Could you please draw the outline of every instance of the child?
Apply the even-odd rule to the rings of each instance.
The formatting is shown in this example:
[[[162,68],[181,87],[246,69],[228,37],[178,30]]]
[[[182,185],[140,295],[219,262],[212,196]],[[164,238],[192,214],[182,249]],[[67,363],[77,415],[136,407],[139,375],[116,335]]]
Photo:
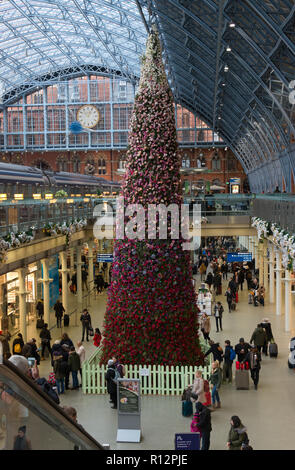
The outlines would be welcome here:
[[[93,342],[94,346],[99,347],[101,340],[101,334],[99,328],[96,328],[95,330],[95,334],[93,340]]]

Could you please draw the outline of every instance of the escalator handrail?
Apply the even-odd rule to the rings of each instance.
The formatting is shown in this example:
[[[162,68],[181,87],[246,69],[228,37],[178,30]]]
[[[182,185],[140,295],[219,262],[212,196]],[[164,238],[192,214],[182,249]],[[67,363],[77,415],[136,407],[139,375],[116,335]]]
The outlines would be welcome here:
[[[104,450],[104,447],[95,440],[82,426],[75,422],[64,412],[62,408],[58,405],[45,393],[41,389],[33,380],[26,376],[15,366],[10,361],[4,360],[2,365],[0,362],[0,380],[4,381],[1,376],[5,378],[5,381],[17,396],[21,403],[32,411],[44,421],[54,428],[60,433],[64,433],[69,440],[85,449],[100,450]],[[28,395],[30,399],[25,399],[23,395]]]

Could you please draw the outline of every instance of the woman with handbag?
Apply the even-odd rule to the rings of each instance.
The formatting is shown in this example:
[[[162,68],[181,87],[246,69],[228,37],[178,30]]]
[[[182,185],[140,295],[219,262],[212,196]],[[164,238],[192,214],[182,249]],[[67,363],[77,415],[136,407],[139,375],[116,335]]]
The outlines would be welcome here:
[[[219,390],[221,385],[222,379],[222,374],[221,369],[219,365],[219,361],[214,361],[212,364],[212,372],[209,381],[211,383],[212,389],[212,404],[213,408],[221,408],[221,404],[219,394]],[[215,406],[215,402],[217,402],[216,404]]]
[[[196,402],[200,402],[202,403],[206,401],[206,399],[204,391],[204,381],[202,377],[202,372],[198,370],[197,370],[195,374],[195,378],[192,387],[192,393],[191,397],[193,402],[198,403]]]

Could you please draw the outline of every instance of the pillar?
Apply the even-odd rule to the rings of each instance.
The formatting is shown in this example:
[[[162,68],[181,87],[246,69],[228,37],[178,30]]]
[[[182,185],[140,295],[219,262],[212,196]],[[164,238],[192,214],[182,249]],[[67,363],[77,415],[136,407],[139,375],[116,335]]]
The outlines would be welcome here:
[[[74,249],[72,246],[70,249],[70,276],[72,276],[73,275],[75,270],[74,267]]]
[[[49,279],[49,274],[48,276],[49,271],[48,268],[49,260],[50,259],[46,258],[41,260],[43,271],[43,277],[41,280],[43,283],[43,290],[44,310],[44,322],[47,323],[49,328],[50,328],[50,301],[49,284],[52,280]]]
[[[77,299],[78,309],[82,309],[82,274],[81,269],[83,262],[82,264],[81,253],[81,246],[78,246],[76,249],[76,255],[77,263],[76,261],[77,269]]]
[[[288,332],[290,331],[290,319],[291,313],[292,299],[291,288],[292,280],[290,271],[287,268],[285,271],[285,276],[284,280],[285,284],[285,331]]]
[[[93,244],[94,246],[93,240],[89,240],[88,243],[88,289],[91,291],[93,289],[94,285],[93,280],[94,282],[93,269]]]
[[[275,263],[274,260],[274,247],[272,243],[269,243],[269,254],[270,252],[269,261],[269,301],[270,303],[274,303],[275,295],[274,297],[275,287],[274,268]]]
[[[61,270],[60,271],[62,275],[62,303],[67,314],[69,313],[68,290],[68,281],[67,277],[68,273],[67,264],[67,253],[68,252],[64,251],[60,253]]]
[[[281,315],[281,303],[282,299],[281,278],[281,270],[282,272],[281,265],[281,254],[280,250],[276,250],[276,270],[275,268],[276,276],[276,315]]]
[[[258,248],[257,246],[258,253],[258,257],[259,275],[259,285],[262,285],[264,281],[264,268],[263,249],[263,243],[258,242]]]
[[[268,266],[267,247],[267,240],[264,240],[263,245],[263,265],[264,273],[263,284],[267,292],[269,290],[269,286],[268,271]]]
[[[26,273],[26,268],[20,268],[18,270],[19,288],[18,292],[19,300],[19,304],[20,326],[20,331],[23,336],[23,339],[26,344],[27,340],[27,336],[26,315],[26,287],[25,283]]]

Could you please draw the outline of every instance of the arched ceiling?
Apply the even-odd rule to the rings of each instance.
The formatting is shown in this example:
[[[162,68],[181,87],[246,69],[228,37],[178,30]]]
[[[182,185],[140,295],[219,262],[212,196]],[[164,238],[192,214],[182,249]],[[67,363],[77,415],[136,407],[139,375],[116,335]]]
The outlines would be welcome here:
[[[237,155],[247,172],[266,166],[295,140],[295,115],[294,106],[289,98],[291,81],[295,79],[295,0],[66,0],[1,0],[0,5],[0,92],[4,104],[16,99],[19,94],[58,79],[88,73],[117,73],[129,80],[135,81],[140,75],[140,57],[144,51],[147,32],[152,22],[156,23],[162,39],[164,57],[168,76],[176,101],[198,115],[214,128]]]

